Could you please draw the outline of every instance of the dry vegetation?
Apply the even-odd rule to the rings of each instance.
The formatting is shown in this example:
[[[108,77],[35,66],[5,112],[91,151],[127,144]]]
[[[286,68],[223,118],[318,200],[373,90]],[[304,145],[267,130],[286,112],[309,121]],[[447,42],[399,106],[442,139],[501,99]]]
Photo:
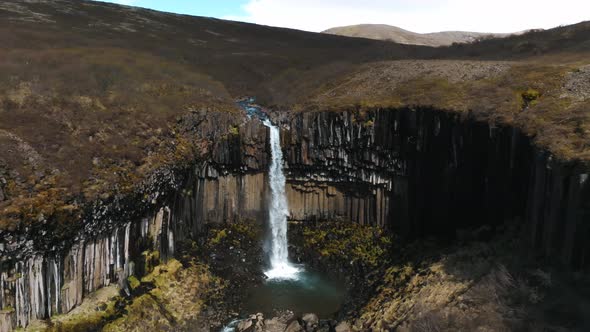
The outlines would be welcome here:
[[[206,300],[213,301],[220,300],[217,296],[225,286],[225,281],[213,275],[205,265],[194,262],[184,268],[181,263],[173,259],[165,264],[157,266],[152,273],[135,282],[133,286],[140,287],[147,285],[153,288],[146,293],[134,299],[125,309],[125,314],[116,320],[109,323],[104,327],[103,331],[108,332],[145,331],[150,329],[176,331],[186,331],[202,329],[207,330],[209,326],[203,317],[206,306]]]
[[[407,261],[401,260],[386,269],[376,277],[377,295],[370,299],[351,322],[357,330],[388,331],[503,331],[550,331],[585,330],[590,322],[587,315],[589,285],[583,277],[569,275],[558,270],[531,263],[519,254],[522,250],[516,237],[509,232],[490,241],[472,242],[444,249],[434,244],[419,243],[400,249],[399,256],[407,255]]]
[[[134,276],[129,277],[128,286],[134,296],[125,298],[121,296],[123,292],[115,285],[102,288],[86,297],[82,304],[68,313],[55,316],[45,321],[36,321],[24,330],[28,331],[69,332],[76,331],[84,332],[89,331],[145,331],[153,329],[175,331],[192,331],[200,328],[206,330],[210,329],[204,318],[204,312],[207,307],[206,301],[218,301],[227,283],[212,274],[208,267],[193,260],[185,266],[175,259],[157,266],[147,275],[140,280]]]
[[[350,108],[393,108],[422,106],[462,113],[470,112],[479,119],[513,125],[535,138],[537,144],[546,148],[563,160],[590,160],[590,99],[586,95],[586,85],[580,82],[586,78],[585,69],[590,62],[589,58],[557,65],[544,59],[508,62],[486,61],[451,61],[447,60],[415,61],[397,61],[368,64],[361,67],[353,74],[348,74],[317,89],[308,103],[298,105],[298,109],[315,109],[320,110]]]
[[[324,62],[354,45],[374,46],[378,53],[384,53],[377,42],[358,42],[336,37],[326,38],[307,33],[147,11],[88,1],[17,1],[0,4],[0,18],[4,23],[0,29],[0,130],[0,229],[12,231],[22,230],[31,223],[50,220],[66,229],[80,217],[86,202],[127,194],[156,170],[163,167],[182,167],[210,151],[210,145],[241,121],[241,116],[223,114],[237,112],[233,97],[266,94],[258,84],[284,68],[308,68],[313,64]],[[350,54],[347,61],[378,58],[365,47]],[[303,56],[293,56],[308,48],[319,48]],[[404,54],[411,48],[388,46]]]
[[[274,108],[299,110],[426,105],[456,111],[472,110],[483,118],[513,123],[535,136],[538,143],[567,159],[590,159],[588,148],[588,102],[586,81],[590,47],[588,23],[497,40],[486,40],[475,44],[433,48],[335,36],[127,8],[91,1],[58,0],[20,1],[0,4],[0,129],[0,229],[14,231],[41,220],[68,224],[76,221],[89,201],[127,194],[157,169],[164,167],[180,167],[209,152],[211,145],[240,121],[240,116],[223,116],[237,111],[233,104],[234,98],[249,95]],[[448,59],[444,61],[418,60],[395,62],[404,59]],[[480,62],[484,58],[495,62]]]
[[[181,65],[167,62],[149,55],[120,49],[95,49],[75,48],[40,52],[12,51],[4,52],[4,61],[0,65],[0,71],[4,73],[0,82],[0,141],[2,145],[2,166],[9,175],[3,191],[12,204],[2,210],[3,229],[17,227],[18,221],[39,220],[51,215],[60,220],[74,220],[79,216],[80,198],[89,201],[100,198],[107,199],[113,192],[128,193],[138,183],[159,167],[190,161],[205,152],[206,138],[187,131],[182,133],[183,120],[192,112],[203,110],[211,112],[235,112],[235,108],[223,86],[204,75],[188,70]]]
[[[447,31],[421,34],[409,31],[394,26],[379,24],[362,24],[332,28],[322,32],[323,33],[353,37],[383,40],[404,44],[423,45],[436,47],[441,46],[448,46],[457,43],[469,43],[489,38],[502,38],[511,35],[506,33],[502,34],[472,32],[462,31]]]

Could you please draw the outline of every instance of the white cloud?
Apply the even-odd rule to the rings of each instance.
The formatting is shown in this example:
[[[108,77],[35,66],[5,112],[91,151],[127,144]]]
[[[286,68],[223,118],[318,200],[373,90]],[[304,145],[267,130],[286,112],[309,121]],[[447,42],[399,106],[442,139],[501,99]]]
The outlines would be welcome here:
[[[431,32],[447,30],[458,30],[488,32],[511,32],[534,28],[549,28],[564,24],[571,24],[590,19],[590,0],[483,0],[367,0],[361,1],[345,0],[251,0],[244,6],[245,16],[229,16],[223,18],[267,25],[293,28],[317,32],[337,26],[366,23],[377,23],[394,25],[416,32]]]

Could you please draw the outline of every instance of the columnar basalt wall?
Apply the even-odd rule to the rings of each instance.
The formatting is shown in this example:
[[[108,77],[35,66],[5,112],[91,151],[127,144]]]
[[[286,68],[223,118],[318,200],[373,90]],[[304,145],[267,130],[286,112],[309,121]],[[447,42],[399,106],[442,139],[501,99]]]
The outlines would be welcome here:
[[[235,222],[243,218],[259,219],[264,210],[265,178],[264,173],[221,175],[209,165],[201,165],[173,198],[164,201],[164,205],[144,218],[127,221],[108,233],[81,239],[64,252],[40,253],[21,261],[3,260],[0,271],[0,305],[3,309],[0,319],[0,331],[9,331],[18,326],[26,326],[33,320],[46,318],[54,314],[66,313],[80,304],[85,296],[102,287],[117,283],[123,290],[127,290],[127,278],[132,275],[142,276],[146,273],[154,252],[161,261],[173,256],[178,241],[196,239],[203,226],[208,223]]]
[[[419,235],[430,234],[452,236],[461,228],[475,228],[484,225],[497,226],[509,222],[522,224],[530,244],[548,257],[576,267],[587,265],[589,246],[587,242],[590,224],[588,169],[579,164],[555,160],[551,155],[533,146],[529,138],[516,129],[506,126],[498,126],[477,120],[470,116],[425,109],[402,109],[365,112],[331,112],[303,113],[281,120],[285,128],[283,135],[288,179],[290,184],[288,193],[292,219],[342,219],[391,228],[400,234]]]
[[[353,184],[348,188],[340,184],[334,184],[322,181],[317,182],[313,181],[291,181],[286,187],[291,220],[303,221],[324,220],[333,220],[351,221],[369,225],[387,226],[387,217],[389,213],[389,196],[386,189],[379,187],[369,188],[364,184]],[[353,187],[365,187],[355,191]]]
[[[547,257],[558,257],[563,262],[577,268],[587,268],[590,264],[590,204],[590,185],[588,169],[575,164],[563,163],[546,154],[536,154],[531,169],[531,183],[529,187],[525,216],[527,229],[526,234],[527,239],[537,251],[542,253]]]
[[[122,290],[128,292],[127,278],[132,275],[144,276],[155,263],[173,256],[180,241],[197,239],[204,225],[211,223],[236,222],[243,219],[253,219],[262,220],[265,214],[266,176],[260,169],[266,169],[266,128],[258,121],[249,121],[240,126],[238,134],[222,136],[216,143],[207,161],[198,162],[191,170],[179,176],[167,171],[155,174],[151,182],[145,185],[147,194],[138,196],[138,201],[115,200],[111,202],[98,204],[89,209],[82,230],[77,234],[72,234],[70,243],[53,243],[51,247],[46,247],[46,242],[30,234],[7,235],[0,244],[0,332],[8,331],[29,325],[32,320],[44,319],[56,314],[67,313],[80,304],[87,295],[103,287],[117,283]]]

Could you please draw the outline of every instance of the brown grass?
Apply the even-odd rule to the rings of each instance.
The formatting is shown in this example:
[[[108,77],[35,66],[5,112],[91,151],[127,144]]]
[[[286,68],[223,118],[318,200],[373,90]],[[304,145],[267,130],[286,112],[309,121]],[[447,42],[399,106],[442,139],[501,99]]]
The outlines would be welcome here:
[[[583,61],[578,58],[575,62],[558,64],[546,63],[546,59],[511,62],[509,68],[498,75],[457,81],[455,77],[453,62],[422,61],[424,66],[434,65],[439,74],[423,74],[417,77],[410,74],[397,75],[397,80],[384,76],[388,63],[376,63],[362,67],[356,71],[342,76],[334,83],[320,87],[309,96],[310,101],[292,108],[302,110],[330,110],[364,108],[394,108],[423,106],[460,113],[471,111],[479,119],[513,125],[520,128],[529,135],[535,138],[535,142],[553,153],[560,159],[590,161],[590,132],[587,127],[590,122],[590,114],[587,110],[590,105],[590,100],[575,100],[565,93],[566,75],[580,67],[590,63],[590,57]],[[390,62],[390,66],[402,71],[414,68],[415,62],[406,69],[397,62]],[[470,76],[469,69],[465,68],[463,75]],[[490,65],[487,61],[480,65]]]
[[[446,248],[417,244],[401,250],[399,256],[410,253],[406,260],[402,259],[377,277],[377,291],[362,310],[359,316],[351,319],[358,330],[391,331],[473,331],[554,330],[582,328],[588,323],[585,307],[587,303],[588,281],[571,281],[571,276],[555,268],[532,261],[521,255],[523,251],[515,237],[507,233],[488,242],[473,242]],[[569,316],[560,316],[556,313],[563,302],[568,302]],[[571,289],[579,289],[580,294],[573,294]]]
[[[129,10],[110,4],[86,1],[63,0],[41,2],[15,1],[0,6],[0,18],[5,22],[0,29],[0,156],[5,171],[2,181],[7,200],[0,203],[0,227],[14,229],[16,224],[33,222],[64,207],[81,207],[88,201],[130,191],[136,183],[159,166],[186,162],[207,151],[207,142],[215,137],[210,128],[200,128],[195,121],[204,121],[205,116],[192,117],[194,111],[209,110],[211,117],[217,120],[215,111],[234,112],[233,98],[251,94],[277,108],[297,110],[426,105],[455,111],[474,110],[482,117],[516,124],[535,136],[538,142],[564,158],[590,159],[588,151],[588,101],[574,103],[558,97],[557,89],[566,70],[588,63],[588,23],[522,36],[439,49],[319,34],[210,19],[167,14],[144,10]],[[459,81],[421,75],[390,91],[386,82],[375,80],[360,98],[337,92],[342,83],[380,62],[401,59],[522,59],[536,55],[536,60],[520,63],[498,78],[471,78]],[[522,111],[522,93],[532,88],[540,92],[539,101]],[[233,124],[227,118],[220,127],[229,130]],[[325,90],[336,92],[319,98]],[[352,92],[360,86],[346,87]]]

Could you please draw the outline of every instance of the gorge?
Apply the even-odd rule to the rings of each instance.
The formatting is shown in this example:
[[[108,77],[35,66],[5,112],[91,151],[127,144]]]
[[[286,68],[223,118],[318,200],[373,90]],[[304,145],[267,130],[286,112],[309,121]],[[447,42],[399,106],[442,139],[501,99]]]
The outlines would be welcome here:
[[[336,36],[199,17],[186,16],[91,1],[57,0],[0,2],[0,167],[0,331],[222,331],[361,331],[590,330],[590,161],[590,26],[588,22],[503,38],[438,48]]]
[[[493,127],[488,124],[449,113],[427,109],[401,109],[395,110],[303,113],[294,115],[270,113],[283,128],[282,150],[285,154],[286,193],[290,220],[338,220],[376,226],[412,236],[436,235],[454,238],[458,229],[475,229],[482,226],[496,228],[507,222],[519,226],[528,247],[550,259],[575,268],[585,267],[589,247],[586,240],[589,194],[587,170],[580,166],[561,162],[533,147],[525,136],[511,127]],[[123,200],[96,207],[89,216],[86,227],[71,246],[66,243],[49,255],[38,251],[41,244],[34,239],[18,238],[3,245],[3,257],[15,257],[2,263],[1,294],[2,306],[15,309],[2,312],[2,328],[26,326],[33,320],[68,311],[80,304],[85,296],[102,287],[117,283],[124,290],[128,289],[128,277],[148,274],[153,260],[165,260],[174,256],[177,244],[198,233],[206,224],[264,216],[266,208],[258,193],[281,192],[281,179],[271,174],[281,167],[280,153],[267,151],[268,147],[278,143],[278,129],[244,117],[236,135],[228,135],[208,160],[196,165],[185,173],[158,177],[148,188],[158,188],[146,201],[152,212],[142,218],[124,217],[130,211]],[[269,260],[274,269],[273,258],[279,258],[278,264],[284,264],[287,247],[274,247]],[[269,214],[283,214],[284,202],[273,197]],[[265,171],[271,159],[264,155],[272,155],[270,185],[268,189]],[[113,231],[100,231],[112,223]]]

